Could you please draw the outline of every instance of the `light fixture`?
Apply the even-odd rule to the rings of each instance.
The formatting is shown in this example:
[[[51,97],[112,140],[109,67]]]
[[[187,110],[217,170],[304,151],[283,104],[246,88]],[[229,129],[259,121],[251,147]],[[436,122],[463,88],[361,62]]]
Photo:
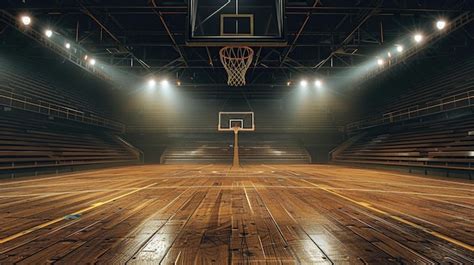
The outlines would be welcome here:
[[[160,83],[161,86],[166,88],[167,87],[169,86],[169,81],[165,79],[163,79]]]
[[[415,34],[413,38],[415,39],[413,40],[417,43],[420,43],[423,39],[423,35],[422,35],[418,33],[416,34]]]
[[[178,81],[176,82],[177,86],[181,86],[181,81],[180,80],[176,80]]]
[[[396,44],[396,49],[398,53],[402,53],[404,49],[404,47],[403,46],[398,44],[397,46]]]
[[[53,33],[51,29],[47,29],[46,31],[45,29],[45,33],[46,37],[50,38],[51,36],[52,38]]]
[[[88,55],[85,55],[84,58],[84,60],[87,60],[88,59]]]
[[[436,23],[436,28],[439,30],[443,30],[445,28],[447,24],[445,20],[438,20]]]
[[[22,15],[24,16],[20,16],[22,17],[20,18],[23,25],[27,26],[31,24],[31,17],[26,15]]]
[[[154,79],[150,79],[148,82],[148,87],[152,88],[156,86],[156,81]]]
[[[65,43],[65,47],[66,49],[70,49],[71,47],[70,43]]]
[[[391,52],[388,52],[387,55],[390,59],[392,56]]]
[[[307,80],[301,80],[300,82],[300,86],[304,88],[305,88],[309,85],[308,84]]]
[[[89,64],[93,66],[96,64],[96,60],[92,58],[89,60]]]
[[[286,85],[289,86],[291,86],[291,81],[287,81]]]
[[[322,86],[322,81],[318,79],[315,81],[315,84],[316,88],[321,88]]]
[[[385,61],[383,59],[379,58],[378,60],[377,58],[377,63],[379,66],[383,66],[385,63]]]

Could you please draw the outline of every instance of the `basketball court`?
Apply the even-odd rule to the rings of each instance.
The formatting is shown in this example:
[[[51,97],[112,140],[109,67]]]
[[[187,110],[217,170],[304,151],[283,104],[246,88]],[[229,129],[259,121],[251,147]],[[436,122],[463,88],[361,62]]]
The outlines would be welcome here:
[[[0,46],[0,264],[381,264],[474,264],[474,54],[473,8],[469,1],[335,1],[246,0],[120,1],[8,1],[8,8],[0,10]]]
[[[33,178],[0,182],[0,204],[2,224],[0,243],[0,263],[5,264],[17,262],[24,264],[51,262],[63,264],[86,263],[121,264],[125,263],[172,264],[346,264],[365,263],[376,264],[427,263],[444,260],[449,263],[469,264],[474,259],[472,230],[473,208],[473,186],[472,182],[420,177],[387,172],[332,166],[285,166],[269,165],[249,166],[237,172],[226,166],[161,166],[127,167],[93,171],[60,176]]]

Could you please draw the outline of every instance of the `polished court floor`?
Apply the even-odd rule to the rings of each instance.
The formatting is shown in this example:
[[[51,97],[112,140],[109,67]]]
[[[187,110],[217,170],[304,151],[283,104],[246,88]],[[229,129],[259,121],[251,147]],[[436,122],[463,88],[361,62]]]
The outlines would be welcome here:
[[[241,171],[229,171],[228,167],[220,165],[197,165],[175,166],[149,165],[91,171],[59,176],[0,180],[0,264],[40,264],[44,263],[73,264],[95,263],[102,264],[354,264],[409,264],[413,263],[474,264],[474,182],[462,180],[420,177],[394,173],[332,166],[286,165],[263,165],[247,167]]]

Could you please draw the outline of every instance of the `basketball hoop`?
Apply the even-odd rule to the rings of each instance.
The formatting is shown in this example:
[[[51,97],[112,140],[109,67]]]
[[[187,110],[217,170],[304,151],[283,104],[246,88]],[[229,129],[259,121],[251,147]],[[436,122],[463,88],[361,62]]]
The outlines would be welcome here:
[[[246,46],[226,46],[220,50],[220,58],[223,65],[228,75],[228,86],[244,86],[246,83],[245,77],[247,71],[251,64],[253,59],[254,51],[250,47]]]

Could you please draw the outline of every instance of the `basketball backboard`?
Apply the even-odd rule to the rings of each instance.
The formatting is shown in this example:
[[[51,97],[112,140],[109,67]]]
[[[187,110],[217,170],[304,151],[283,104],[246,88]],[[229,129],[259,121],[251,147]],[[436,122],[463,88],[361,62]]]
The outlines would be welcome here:
[[[234,128],[237,127],[239,131],[255,131],[255,125],[254,112],[219,112],[218,131],[234,131]]]
[[[286,44],[285,35],[285,19],[284,15],[285,5],[285,0],[188,0],[188,29],[187,44],[193,46],[219,46],[234,45],[257,46],[280,46]]]

